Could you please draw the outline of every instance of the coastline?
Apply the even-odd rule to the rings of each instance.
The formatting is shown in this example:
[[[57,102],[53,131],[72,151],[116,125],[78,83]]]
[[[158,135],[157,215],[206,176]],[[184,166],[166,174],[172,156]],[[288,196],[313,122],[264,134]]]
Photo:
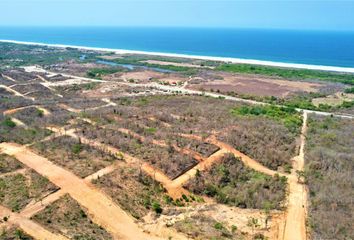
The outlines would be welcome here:
[[[113,52],[117,54],[139,54],[155,56],[172,57],[194,59],[224,62],[228,63],[232,63],[245,64],[266,66],[288,68],[314,70],[326,71],[335,72],[350,73],[354,73],[354,68],[346,67],[329,66],[317,65],[306,64],[290,63],[267,61],[250,59],[244,59],[228,57],[222,57],[204,56],[183,54],[171,53],[154,52],[134,50],[115,49],[107,48],[92,47],[71,45],[57,44],[52,44],[33,42],[10,40],[0,39],[0,42],[6,43],[10,43],[27,45],[44,46],[62,48],[68,48],[68,47],[77,49],[108,52]]]

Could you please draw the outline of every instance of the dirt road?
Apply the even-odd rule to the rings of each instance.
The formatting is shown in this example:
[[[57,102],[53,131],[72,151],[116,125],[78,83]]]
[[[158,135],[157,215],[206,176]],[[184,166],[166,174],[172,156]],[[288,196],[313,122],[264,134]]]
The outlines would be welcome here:
[[[35,154],[25,147],[11,143],[0,143],[0,149],[5,153],[14,156],[21,162],[47,178],[52,182],[68,193],[81,205],[87,209],[89,214],[94,222],[102,226],[113,235],[115,239],[159,239],[143,232],[137,225],[132,218],[103,193],[90,184],[64,169],[54,164],[45,158]]]
[[[307,190],[306,185],[298,182],[296,175],[296,171],[303,171],[304,167],[304,151],[306,139],[307,125],[307,112],[304,112],[303,117],[303,124],[301,132],[301,141],[299,155],[294,158],[293,165],[292,177],[289,181],[289,185],[288,206],[286,213],[285,227],[283,236],[282,240],[306,240],[306,227],[307,205]]]

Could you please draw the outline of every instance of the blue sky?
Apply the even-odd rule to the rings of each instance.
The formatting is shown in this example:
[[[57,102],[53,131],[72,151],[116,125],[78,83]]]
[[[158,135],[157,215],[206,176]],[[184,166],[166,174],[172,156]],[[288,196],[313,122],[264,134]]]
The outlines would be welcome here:
[[[28,0],[0,0],[0,25],[7,26],[19,25],[36,26],[144,26],[221,27],[246,28],[271,28],[294,29],[341,30],[354,30],[354,0],[343,1],[339,0],[309,0],[303,1],[285,0],[272,1],[268,0],[148,0]]]

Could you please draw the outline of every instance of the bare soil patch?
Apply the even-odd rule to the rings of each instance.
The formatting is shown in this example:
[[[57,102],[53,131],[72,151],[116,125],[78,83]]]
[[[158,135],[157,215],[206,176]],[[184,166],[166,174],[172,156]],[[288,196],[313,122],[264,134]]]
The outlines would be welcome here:
[[[305,82],[297,81],[293,81],[282,79],[258,76],[256,75],[242,75],[226,73],[222,73],[218,73],[219,79],[202,78],[202,80],[189,82],[188,88],[195,90],[203,89],[207,91],[212,91],[226,93],[231,92],[235,92],[239,94],[266,96],[285,97],[291,94],[298,92],[317,92],[322,87],[326,84],[318,83]]]

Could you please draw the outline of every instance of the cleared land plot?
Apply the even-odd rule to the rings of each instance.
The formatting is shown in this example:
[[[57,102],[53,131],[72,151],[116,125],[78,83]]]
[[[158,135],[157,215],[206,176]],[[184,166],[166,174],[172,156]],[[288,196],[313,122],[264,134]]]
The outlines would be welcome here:
[[[2,73],[5,75],[13,79],[19,83],[22,82],[28,82],[37,78],[37,77],[34,73],[30,73],[23,71],[25,70],[19,69],[10,69],[12,70],[7,70]]]
[[[29,93],[33,93],[37,92],[42,93],[40,94],[44,96],[49,95],[51,95],[51,91],[49,89],[38,83],[33,83],[31,84],[26,84],[13,86],[12,89],[13,89],[23,94]]]
[[[31,218],[55,233],[61,234],[71,239],[100,239],[102,240],[113,239],[107,231],[103,229],[103,228],[92,222],[86,212],[88,212],[68,195],[65,195]]]
[[[0,239],[3,240],[32,240],[35,239],[28,235],[23,231],[20,228],[13,226],[9,227],[0,227]]]
[[[353,215],[354,209],[353,200],[354,192],[353,188],[354,182],[353,174],[354,170],[354,120],[342,120],[329,117],[316,117],[310,115],[307,136],[307,143],[305,147],[305,177],[309,190],[309,221],[310,233],[313,239],[354,239],[354,230],[353,225],[354,219]]]
[[[112,164],[115,160],[115,158],[101,151],[84,144],[81,144],[79,141],[67,136],[56,138],[50,141],[36,143],[32,148],[37,151],[39,155],[44,156],[56,164],[72,171],[74,174],[83,178],[96,172],[101,169],[106,167]]]
[[[237,114],[234,110],[243,106],[249,106],[231,102],[212,98],[192,96],[150,96],[116,101],[118,106],[114,107],[115,115],[112,114],[112,110],[93,114],[93,116],[113,116],[109,120],[115,124],[124,124],[127,120],[126,127],[146,136],[152,136],[158,139],[176,139],[175,135],[182,133],[190,134],[191,133],[205,137],[215,134],[220,140],[228,143],[238,150],[260,162],[264,165],[274,170],[281,168],[285,171],[290,171],[291,160],[296,154],[296,147],[301,125],[301,115],[297,113],[288,113],[279,109],[264,109],[260,107],[251,111],[258,114]],[[154,117],[159,123],[148,122],[149,117]]]
[[[35,107],[28,107],[30,108],[25,108],[18,111],[14,114],[12,116],[18,119],[28,125],[30,125],[39,120],[40,122],[39,118],[42,118],[42,120],[45,118],[44,113],[43,111]]]
[[[271,209],[282,209],[286,194],[287,179],[283,177],[271,177],[255,171],[243,165],[241,161],[230,154],[223,157],[221,161],[213,166],[210,170],[203,172],[197,172],[195,178],[186,184],[186,188],[195,193],[196,194],[201,194],[213,197],[220,203],[228,204],[234,206],[244,208]]]
[[[241,75],[218,72],[219,79],[209,79],[208,77],[205,79],[198,79],[190,81],[189,82],[188,88],[195,90],[203,89],[207,91],[212,91],[224,93],[230,93],[234,92],[238,94],[265,96],[285,97],[292,94],[299,92],[317,92],[322,87],[326,85],[321,83],[316,83],[297,81],[275,78],[268,77],[264,77],[257,75]]]
[[[9,97],[9,96],[13,96],[13,93],[8,91],[4,88],[0,87],[0,98]]]
[[[28,128],[23,128],[20,126],[13,125],[13,122],[7,118],[3,119],[2,120],[0,116],[0,142],[13,142],[21,144],[27,144],[35,142],[40,140],[43,139],[51,134],[51,131],[36,126]]]
[[[130,213],[134,218],[140,219],[151,211],[158,213],[163,212],[163,208],[169,204],[170,204],[171,200],[166,194],[164,188],[157,182],[143,173],[139,164],[120,164],[119,168],[113,172],[94,181],[94,183],[110,196],[126,211]]]
[[[6,154],[0,154],[0,174],[2,174],[12,172],[19,169],[23,168],[23,164],[18,161],[13,157]]]
[[[201,240],[207,239],[209,240],[218,239],[222,240],[231,239],[239,240],[240,239],[246,239],[241,233],[237,232],[237,228],[235,225],[233,229],[226,226],[222,223],[217,221],[211,217],[202,213],[197,216],[186,217],[185,219],[178,221],[174,224],[174,228],[179,232],[186,234],[190,239]]]
[[[149,163],[155,167],[161,170],[172,179],[196,165],[198,161],[187,155],[181,154],[175,151],[173,147],[167,148],[158,146],[146,141],[142,142],[127,134],[122,133],[113,129],[105,129],[93,126],[89,124],[81,125],[81,128],[78,133],[84,136],[115,147],[122,151]]]
[[[17,174],[5,176],[0,179],[0,204],[5,206],[14,211],[19,211],[32,201],[38,201],[49,193],[57,190],[58,188],[46,179],[32,170],[28,170],[25,174]]]

